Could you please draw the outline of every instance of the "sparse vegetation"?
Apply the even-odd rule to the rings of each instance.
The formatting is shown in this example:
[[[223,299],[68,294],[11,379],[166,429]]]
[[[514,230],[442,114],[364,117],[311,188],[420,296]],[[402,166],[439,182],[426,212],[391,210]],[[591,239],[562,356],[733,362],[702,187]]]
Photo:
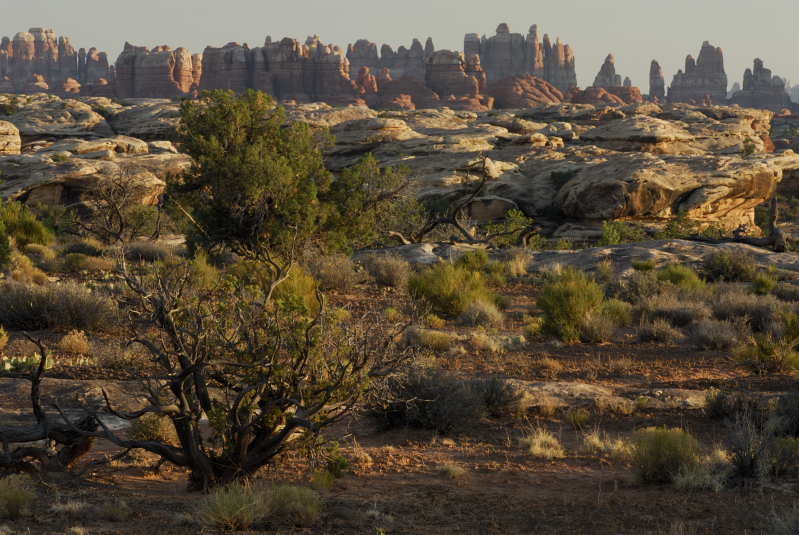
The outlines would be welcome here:
[[[543,310],[545,319],[545,328],[559,335],[566,342],[580,342],[579,330],[587,315],[599,308],[604,300],[604,293],[597,283],[591,279],[583,272],[573,268],[567,267],[545,284],[538,301],[538,306]]]
[[[519,446],[533,457],[548,460],[563,457],[565,452],[563,447],[558,439],[554,434],[542,427],[538,427],[528,431],[519,441]]]
[[[635,431],[630,438],[630,452],[633,477],[636,482],[642,484],[659,484],[672,482],[681,471],[690,470],[699,463],[699,446],[696,438],[683,429],[662,427],[664,428],[648,428]]]
[[[15,520],[27,513],[30,505],[35,498],[33,482],[32,478],[26,474],[11,474],[0,479],[0,518],[7,518],[11,520]]]
[[[410,275],[410,267],[408,263],[400,257],[396,255],[385,254],[381,255],[374,254],[367,257],[366,262],[366,267],[369,273],[379,285],[396,288],[404,288]]]
[[[723,250],[712,253],[705,258],[703,262],[703,268],[706,275],[709,279],[715,281],[738,282],[747,282],[752,280],[756,276],[758,267],[753,255],[740,248],[731,248],[728,250]]]

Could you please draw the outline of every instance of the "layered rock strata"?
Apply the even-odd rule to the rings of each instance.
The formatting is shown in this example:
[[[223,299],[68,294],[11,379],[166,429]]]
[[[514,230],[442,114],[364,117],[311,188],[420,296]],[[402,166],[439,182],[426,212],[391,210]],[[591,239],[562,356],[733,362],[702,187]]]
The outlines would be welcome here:
[[[731,102],[735,105],[748,108],[766,109],[778,113],[785,109],[791,110],[791,98],[785,91],[785,83],[782,78],[776,75],[772,77],[771,70],[764,68],[762,60],[754,59],[754,66],[752,70],[747,68],[744,74],[742,88],[732,94]]]
[[[131,98],[171,98],[181,96],[196,96],[200,77],[202,70],[201,55],[192,56],[187,49],[181,47],[173,51],[169,46],[159,46],[151,51],[146,47],[138,47],[126,42],[123,51],[115,62],[116,74],[114,80],[114,89],[117,97],[122,99]]]
[[[649,80],[649,100],[656,103],[665,103],[666,101],[665,83],[662,70],[660,65],[656,60],[652,60],[650,67]]]
[[[709,42],[705,41],[696,60],[689,54],[685,59],[685,71],[679,70],[674,76],[668,92],[668,101],[688,103],[698,105],[703,103],[707,105],[720,104],[726,104],[727,86],[728,81],[724,68],[723,54],[721,48],[714,47]]]

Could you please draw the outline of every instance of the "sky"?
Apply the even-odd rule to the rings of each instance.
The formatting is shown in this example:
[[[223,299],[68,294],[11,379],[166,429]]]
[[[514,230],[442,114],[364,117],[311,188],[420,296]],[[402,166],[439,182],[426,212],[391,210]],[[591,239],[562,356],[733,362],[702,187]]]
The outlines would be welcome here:
[[[799,84],[799,33],[793,28],[799,18],[799,0],[571,0],[567,2],[530,0],[260,0],[139,0],[135,2],[112,0],[49,0],[23,1],[1,0],[0,35],[12,38],[14,34],[36,26],[54,30],[57,35],[68,36],[76,49],[95,47],[108,53],[109,61],[115,61],[126,40],[134,45],[184,47],[192,53],[201,53],[206,46],[222,46],[232,41],[261,47],[267,34],[276,40],[289,36],[304,42],[306,37],[317,33],[324,43],[345,46],[362,38],[394,48],[431,37],[437,49],[463,50],[463,38],[466,32],[492,36],[500,23],[509,23],[512,32],[526,35],[531,25],[537,24],[540,35],[549,34],[553,42],[558,35],[574,50],[578,82],[583,88],[591,85],[607,54],[614,54],[617,74],[627,77],[646,94],[649,89],[649,70],[651,59],[660,61],[667,87],[689,53],[696,58],[704,40],[723,49],[729,90],[734,82],[741,83],[744,71],[758,57],[775,74]]]

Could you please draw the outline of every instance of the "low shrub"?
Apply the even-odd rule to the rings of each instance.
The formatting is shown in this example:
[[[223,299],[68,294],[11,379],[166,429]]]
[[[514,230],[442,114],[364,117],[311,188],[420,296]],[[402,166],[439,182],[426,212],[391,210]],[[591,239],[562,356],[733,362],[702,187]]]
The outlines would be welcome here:
[[[738,248],[731,248],[728,250],[723,250],[714,252],[708,255],[703,261],[703,269],[706,277],[712,281],[741,282],[747,282],[752,280],[756,275],[758,266],[754,256],[742,249]]]
[[[728,445],[730,462],[733,468],[733,474],[744,477],[763,476],[767,475],[772,471],[776,461],[775,443],[771,437],[761,433],[755,420],[745,413],[737,416],[729,427]]]
[[[9,279],[16,282],[27,283],[32,283],[41,286],[45,285],[49,283],[49,279],[45,273],[34,266],[30,258],[26,256],[14,252],[11,257],[11,261],[7,271]]]
[[[44,224],[37,220],[34,214],[30,211],[26,205],[18,201],[10,201],[5,203],[0,203],[0,221],[4,226],[8,234],[15,239],[18,247],[24,247],[32,243],[46,246],[53,242],[55,238],[54,234]]]
[[[445,465],[439,470],[439,474],[444,477],[448,479],[455,479],[460,478],[466,475],[466,470],[461,467],[456,466],[452,465]]]
[[[4,270],[9,264],[11,260],[12,251],[11,249],[9,237],[4,224],[1,220],[0,222],[0,271]]]
[[[79,253],[71,253],[64,256],[64,264],[65,268],[71,271],[79,271],[83,270],[87,259],[86,255]]]
[[[490,415],[496,417],[515,414],[521,410],[524,397],[524,393],[509,380],[497,376],[493,376],[487,379],[479,379],[472,382],[472,388],[482,400],[485,407]]]
[[[366,267],[368,272],[375,280],[379,285],[396,288],[404,288],[410,275],[410,267],[408,263],[398,255],[386,254],[381,255],[373,254],[366,257]]]
[[[430,313],[424,317],[424,322],[427,327],[433,329],[439,329],[444,327],[445,321],[436,315],[437,314]]]
[[[377,384],[366,404],[368,413],[378,419],[379,426],[384,430],[399,427],[414,427],[432,429],[438,432],[458,431],[470,422],[482,416],[485,411],[484,403],[477,391],[467,382],[447,374],[440,370],[430,368],[412,367],[399,374],[387,378]]]
[[[489,262],[488,252],[484,249],[478,249],[466,252],[457,258],[454,263],[455,267],[464,269],[468,271],[475,272],[483,271]]]
[[[650,323],[642,323],[638,329],[638,338],[642,341],[653,341],[670,344],[682,337],[680,331],[671,324],[671,322],[663,318],[656,318]]]
[[[307,307],[307,312],[312,315],[316,315],[321,307],[317,298],[317,283],[300,265],[294,265],[289,272],[289,278],[285,280],[274,289],[272,296],[275,301],[301,300]]]
[[[444,351],[448,349],[453,338],[448,333],[436,331],[419,329],[414,331],[409,334],[409,343],[414,346],[425,348],[435,351]]]
[[[674,476],[674,483],[677,490],[684,492],[709,491],[718,493],[722,491],[726,485],[731,471],[731,465],[724,450],[716,449],[699,464],[682,470]]]
[[[0,479],[0,518],[7,518],[11,520],[15,520],[27,513],[28,508],[35,498],[33,480],[29,475],[23,474],[12,474]]]
[[[490,337],[481,333],[476,333],[471,336],[468,342],[470,348],[474,351],[480,352],[485,351],[495,353],[501,350],[500,345]]]
[[[537,303],[544,313],[545,327],[550,331],[556,333],[565,341],[571,343],[580,341],[580,335],[579,330],[586,317],[600,306],[604,300],[604,293],[601,287],[580,270],[570,267],[566,267],[550,281],[545,284]]]
[[[651,260],[631,260],[631,266],[635,271],[644,272],[649,272],[654,270],[655,266],[654,262]]]
[[[288,485],[274,486],[266,491],[264,500],[270,512],[266,519],[273,525],[306,528],[311,526],[317,522],[321,509],[321,504],[317,495],[310,489],[303,487]]]
[[[745,321],[753,330],[765,332],[776,323],[781,322],[781,312],[782,306],[779,300],[772,295],[759,296],[747,293],[741,288],[733,285],[719,284],[714,288],[713,293],[708,302],[716,319],[721,320],[729,320],[733,322],[737,320]]]
[[[97,240],[87,238],[68,244],[63,250],[64,255],[73,254],[82,254],[86,256],[102,256],[105,247]]]
[[[620,295],[622,299],[630,303],[636,303],[641,300],[660,294],[663,288],[663,284],[658,279],[657,274],[653,271],[634,271],[623,285]]]
[[[699,445],[695,437],[685,430],[677,428],[670,429],[665,427],[659,428],[647,428],[634,431],[630,438],[630,457],[634,482],[641,484],[655,484],[670,483],[681,471],[690,469],[698,464],[699,458]]]
[[[464,312],[469,305],[475,301],[480,300],[502,306],[500,300],[487,288],[484,278],[478,273],[447,263],[439,263],[415,275],[410,276],[408,280],[408,292],[413,299],[419,300],[433,307],[435,311],[450,316],[458,316]]]
[[[115,329],[117,312],[115,304],[107,297],[96,292],[92,292],[80,285],[69,283],[57,286],[32,286],[14,282],[10,282],[0,285],[0,300],[4,304],[0,309],[0,325],[12,330],[37,330],[51,328],[70,330],[81,330],[87,332],[107,332]]]
[[[773,512],[769,521],[770,528],[769,535],[796,535],[799,531],[799,506],[794,506],[793,509],[786,509],[781,513]]]
[[[199,507],[201,516],[213,526],[220,529],[241,530],[247,529],[253,524],[261,519],[270,512],[263,493],[251,492],[250,488],[237,483],[224,488],[217,488],[210,491],[201,501]]]
[[[683,327],[695,322],[711,318],[712,312],[704,302],[688,300],[681,300],[671,295],[657,295],[639,302],[636,308],[636,315],[642,322],[651,322],[657,319],[666,319],[672,326]]]
[[[765,272],[761,272],[756,275],[752,281],[751,290],[755,295],[766,295],[770,293],[776,285],[777,281],[776,277],[769,273]]]
[[[579,337],[581,341],[591,343],[604,343],[612,341],[617,328],[617,324],[614,318],[600,313],[598,314],[589,314],[584,318],[579,327]]]
[[[614,277],[615,273],[615,269],[612,262],[611,258],[606,258],[598,262],[595,266],[597,278],[601,281],[606,281],[610,280]]]
[[[122,500],[117,500],[113,503],[105,506],[102,511],[102,515],[104,518],[113,522],[124,522],[130,514],[131,510],[127,503]]]
[[[60,344],[60,350],[65,353],[74,355],[85,354],[88,352],[89,344],[87,337],[82,331],[73,330],[61,338]]]
[[[128,434],[132,439],[142,441],[153,441],[168,444],[178,444],[178,437],[171,419],[167,415],[160,413],[149,412],[132,421],[128,430]]]
[[[321,255],[317,256],[307,263],[307,271],[312,277],[318,281],[320,290],[324,291],[337,290],[341,290],[345,291],[352,290],[359,281],[360,283],[360,278],[355,269],[355,265],[350,258],[342,254],[335,254],[326,256]]]
[[[519,446],[524,450],[534,457],[549,460],[556,458],[562,458],[564,455],[564,449],[557,437],[552,433],[542,427],[537,427],[524,435],[519,441]]]
[[[498,327],[504,323],[504,315],[494,304],[485,302],[481,300],[476,300],[468,305],[461,315],[460,318],[463,322],[473,326]]]
[[[775,340],[768,334],[757,338],[751,337],[749,341],[739,346],[732,351],[734,358],[738,365],[750,368],[754,373],[777,373],[794,372],[799,369],[799,353],[793,350],[793,343],[782,339]]]
[[[766,428],[768,432],[777,436],[784,436],[799,437],[799,392],[794,391],[785,394],[779,397],[773,409],[769,414],[766,424]]]
[[[171,248],[165,245],[150,241],[135,241],[127,244],[124,249],[124,256],[126,261],[136,263],[140,262],[151,263],[164,259],[169,256],[173,252]],[[98,256],[95,254],[92,256]]]
[[[687,266],[680,264],[670,264],[656,274],[659,281],[666,281],[670,282],[679,288],[691,291],[700,290],[704,288],[705,284],[694,270]]]
[[[788,302],[799,302],[799,285],[788,283],[777,283],[771,291],[771,294],[781,301]]]
[[[738,345],[741,340],[741,335],[746,335],[745,330],[741,324],[734,324],[728,321],[718,321],[707,319],[695,324],[692,330],[692,338],[697,347],[700,351],[705,350],[729,350]]]
[[[5,347],[7,343],[9,338],[8,335],[2,326],[0,326],[0,351],[2,351]]]
[[[532,262],[533,256],[532,252],[527,249],[516,247],[512,247],[505,249],[504,254],[508,274],[514,277],[523,277],[527,275]]]
[[[572,426],[576,430],[581,430],[588,422],[590,418],[590,414],[588,410],[584,408],[570,408],[566,411],[566,419]]]
[[[601,304],[599,311],[601,315],[612,319],[615,325],[620,328],[629,325],[631,318],[631,313],[632,307],[627,303],[618,299],[609,299]]]
[[[760,409],[761,401],[760,396],[756,394],[751,394],[731,392],[726,390],[710,389],[705,396],[705,413],[708,418],[715,420],[722,420],[733,419],[740,415],[747,414],[752,414],[756,412]]]

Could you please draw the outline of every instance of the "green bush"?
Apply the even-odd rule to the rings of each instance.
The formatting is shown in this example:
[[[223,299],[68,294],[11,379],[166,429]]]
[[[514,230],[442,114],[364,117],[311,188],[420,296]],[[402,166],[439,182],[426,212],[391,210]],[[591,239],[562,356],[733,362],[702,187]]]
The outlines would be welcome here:
[[[630,225],[618,220],[611,221],[603,221],[602,226],[602,237],[599,242],[599,245],[607,246],[622,243],[644,241],[651,239],[643,229]]]
[[[0,221],[4,226],[9,235],[13,237],[20,248],[32,243],[48,246],[54,239],[54,234],[31,213],[26,205],[18,201],[10,201],[0,205]]]
[[[12,253],[10,245],[9,237],[6,231],[5,226],[1,220],[0,222],[0,271],[4,270],[11,262]]]
[[[765,272],[759,272],[752,281],[751,292],[757,295],[765,295],[771,293],[775,286],[777,281],[775,277],[769,273]]]
[[[33,480],[29,475],[23,474],[12,474],[0,479],[0,518],[7,518],[15,520],[27,512],[29,506],[33,501],[35,497]]]
[[[677,327],[683,327],[695,322],[710,318],[712,313],[709,307],[703,302],[683,300],[671,295],[660,295],[651,297],[640,302],[636,308],[636,315],[642,322],[650,322],[660,318],[665,319]]]
[[[654,262],[650,260],[645,261],[631,260],[631,266],[634,270],[642,272],[654,271],[655,266]]]
[[[799,353],[793,350],[794,343],[779,339],[775,340],[768,334],[756,338],[752,338],[747,342],[733,350],[733,357],[737,364],[749,368],[756,373],[779,373],[796,372],[799,368]]]
[[[586,317],[601,306],[604,300],[604,293],[601,287],[582,271],[572,267],[566,267],[550,281],[545,284],[537,303],[544,313],[546,329],[559,335],[565,341],[571,343],[580,342],[579,329]]]
[[[504,314],[492,303],[488,303],[481,300],[476,300],[469,305],[460,316],[461,321],[473,326],[498,327],[504,323]]]
[[[405,288],[410,272],[410,267],[408,263],[398,255],[388,254],[372,254],[367,257],[366,262],[366,267],[369,273],[379,285],[396,288]]]
[[[680,288],[688,290],[700,290],[704,288],[705,284],[694,270],[687,266],[679,264],[671,264],[658,272],[657,277],[658,281],[668,281]]]
[[[408,292],[411,297],[429,304],[436,311],[449,316],[458,316],[463,313],[470,304],[478,300],[502,306],[502,302],[487,288],[484,277],[480,274],[448,263],[439,263],[415,275],[410,276],[408,280]]]
[[[612,319],[616,327],[625,327],[630,323],[631,317],[631,306],[626,302],[616,299],[608,299],[607,301],[603,302],[599,309],[600,315],[607,317]]]
[[[355,272],[355,265],[349,257],[342,254],[332,254],[327,256],[319,255],[308,262],[306,268],[309,274],[318,282],[320,290],[324,291],[337,290],[349,291],[353,289],[360,279],[359,275]]]
[[[260,520],[268,512],[267,505],[264,501],[265,496],[261,493],[251,492],[250,488],[235,482],[226,488],[218,488],[211,490],[208,495],[204,497],[200,503],[200,510],[202,517],[215,527],[220,529],[241,530],[247,529],[254,523]]]
[[[642,484],[654,484],[671,483],[680,471],[688,469],[697,465],[699,460],[699,445],[695,437],[683,429],[675,428],[669,429],[665,427],[659,428],[647,428],[634,431],[630,439],[630,455],[634,482]]]
[[[754,256],[741,249],[736,249],[717,251],[710,254],[703,260],[703,268],[707,277],[712,281],[745,282],[751,281],[756,275],[758,267]]]
[[[177,434],[170,418],[166,414],[150,412],[132,421],[129,429],[128,434],[133,440],[148,441],[154,441],[169,444],[174,444],[178,443],[178,439]]]
[[[456,259],[454,263],[456,267],[465,269],[474,272],[479,272],[484,270],[489,261],[488,252],[484,249],[478,249],[466,252]]]

